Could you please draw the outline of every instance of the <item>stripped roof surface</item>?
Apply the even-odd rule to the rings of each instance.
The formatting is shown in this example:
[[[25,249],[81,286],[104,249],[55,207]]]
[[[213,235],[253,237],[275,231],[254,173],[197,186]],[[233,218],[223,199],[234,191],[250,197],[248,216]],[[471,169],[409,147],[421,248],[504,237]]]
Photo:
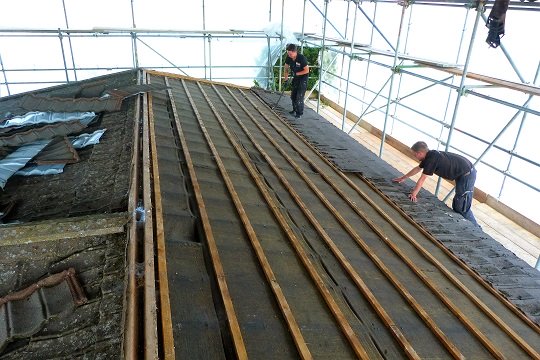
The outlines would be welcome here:
[[[9,301],[0,307],[0,360],[87,358],[119,359],[122,355],[126,256],[125,252],[127,239],[125,226],[131,163],[135,105],[135,99],[125,99],[121,109],[113,112],[104,111],[85,131],[90,134],[77,143],[84,144],[95,131],[107,129],[97,145],[75,150],[64,134],[79,134],[82,128],[53,132],[46,137],[62,136],[31,161],[36,163],[69,162],[63,174],[29,177],[13,176],[0,194],[0,211],[4,211],[0,233],[0,297],[35,284],[44,277],[73,268],[89,301],[81,306],[75,306],[68,285],[64,282],[55,286],[40,288],[24,300]],[[132,71],[33,92],[44,108],[66,110],[70,102],[78,110],[84,101],[74,99],[83,96],[99,96],[103,91],[137,83],[137,73]],[[23,115],[28,112],[28,100],[22,107],[25,94],[0,99],[0,119]],[[8,156],[17,150],[0,146],[2,156]],[[27,133],[38,138],[41,130],[34,125]],[[111,225],[117,213],[122,214],[120,222]],[[47,106],[44,99],[59,97],[65,100],[53,99]],[[45,125],[49,130],[62,128]]]

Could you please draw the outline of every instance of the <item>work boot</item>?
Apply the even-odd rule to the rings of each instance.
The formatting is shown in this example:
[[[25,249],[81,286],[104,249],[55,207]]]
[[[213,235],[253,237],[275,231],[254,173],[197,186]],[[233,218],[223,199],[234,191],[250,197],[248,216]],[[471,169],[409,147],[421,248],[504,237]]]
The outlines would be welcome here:
[[[300,114],[296,113],[295,116],[296,119],[300,119],[302,116],[302,114]]]

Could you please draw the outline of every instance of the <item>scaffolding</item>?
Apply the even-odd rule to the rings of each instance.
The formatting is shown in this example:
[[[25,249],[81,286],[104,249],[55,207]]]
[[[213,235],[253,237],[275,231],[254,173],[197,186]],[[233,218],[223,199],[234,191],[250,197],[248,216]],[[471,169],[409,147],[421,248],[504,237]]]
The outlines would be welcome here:
[[[490,178],[488,193],[538,222],[533,213],[504,195],[518,191],[530,201],[540,201],[540,150],[538,143],[523,145],[524,137],[530,137],[530,125],[537,129],[540,112],[538,107],[540,59],[533,77],[526,77],[503,42],[498,49],[489,49],[494,53],[502,53],[511,69],[498,77],[471,71],[470,65],[481,38],[488,32],[480,30],[487,20],[485,13],[494,3],[482,1],[437,0],[401,1],[380,0],[365,3],[355,0],[304,0],[301,9],[296,15],[295,34],[300,45],[322,47],[319,60],[319,77],[311,92],[317,92],[317,112],[321,105],[321,95],[331,99],[343,108],[342,130],[352,134],[362,121],[368,121],[382,130],[379,153],[382,158],[388,134],[406,143],[413,143],[419,137],[426,138],[428,143],[446,151],[456,151],[468,157]],[[211,80],[220,80],[243,84],[262,81],[271,90],[274,83],[274,68],[279,69],[278,89],[281,89],[281,56],[287,40],[285,22],[286,12],[294,1],[260,1],[260,11],[268,14],[268,23],[278,23],[280,27],[270,31],[254,30],[209,30],[206,18],[209,0],[200,0],[202,29],[186,30],[165,30],[137,28],[136,23],[137,14],[134,0],[130,1],[131,29],[106,27],[87,29],[71,28],[65,0],[61,0],[64,28],[50,29],[0,29],[0,95],[7,95],[47,86],[67,83],[102,74],[142,67],[179,73]],[[459,40],[454,61],[444,61],[409,55],[408,45],[413,37],[413,8],[436,8],[464,12],[463,28],[449,35]],[[26,67],[7,62],[2,42],[21,40],[57,42],[56,48],[49,49],[60,61],[61,66],[42,66],[43,61]],[[120,41],[126,52],[121,59],[130,59],[129,63],[111,60],[109,65],[79,66],[85,62],[76,55],[77,42],[90,39]],[[222,64],[224,45],[219,42],[232,41],[262,49],[257,64]],[[464,100],[473,99],[476,107],[493,108],[486,116],[493,119],[489,126],[481,125],[479,130],[465,124],[462,119],[479,117]],[[510,1],[509,10],[513,14],[524,13],[539,17],[540,2]],[[193,60],[187,63],[171,49],[193,49]],[[322,32],[306,32],[306,20],[319,22]],[[426,108],[435,96],[442,114],[434,115]],[[394,24],[390,31],[381,26],[380,12],[388,10],[383,22]],[[360,25],[369,27],[368,41],[359,38]],[[346,119],[351,111],[358,115],[354,125],[347,125]],[[439,194],[439,185],[436,193],[446,200],[452,194]],[[535,33],[535,22],[531,25],[531,34]],[[461,52],[466,48],[464,60]]]

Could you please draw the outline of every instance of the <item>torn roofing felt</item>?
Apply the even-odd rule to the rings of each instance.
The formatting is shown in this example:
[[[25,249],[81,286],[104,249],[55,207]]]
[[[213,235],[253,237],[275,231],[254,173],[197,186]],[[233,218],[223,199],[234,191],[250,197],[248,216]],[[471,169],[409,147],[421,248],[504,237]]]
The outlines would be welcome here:
[[[0,298],[0,354],[11,341],[30,337],[39,332],[50,318],[62,313],[73,310],[74,306],[79,306],[87,303],[87,298],[75,274],[73,267],[45,278],[23,289]]]

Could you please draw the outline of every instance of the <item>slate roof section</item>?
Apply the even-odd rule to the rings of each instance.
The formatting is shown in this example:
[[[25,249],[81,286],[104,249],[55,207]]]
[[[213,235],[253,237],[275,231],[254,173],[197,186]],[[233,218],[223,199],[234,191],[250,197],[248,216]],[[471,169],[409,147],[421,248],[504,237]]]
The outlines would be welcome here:
[[[30,337],[40,331],[50,318],[64,312],[73,310],[73,305],[80,306],[88,301],[75,275],[75,268],[70,268],[59,273],[52,275],[37,282],[22,290],[8,294],[0,299],[0,354],[13,339],[21,339]]]
[[[330,161],[345,172],[358,172],[374,184],[418,223],[426,229],[447,248],[501,292],[532,319],[540,325],[540,272],[533,268],[491,237],[451,210],[441,201],[425,189],[421,189],[422,203],[411,204],[405,188],[410,189],[415,185],[410,179],[403,184],[395,184],[390,180],[402,174],[347,134],[341,131],[310,108],[306,108],[303,118],[299,121],[289,118],[287,113],[290,100],[282,98],[277,109],[282,112],[284,118]],[[280,95],[255,88],[254,91],[270,105],[274,105]]]
[[[102,112],[106,111],[111,112],[118,111],[121,109],[123,98],[114,96],[95,98],[70,98],[50,97],[32,94],[24,95],[21,105],[21,107],[30,111],[43,111],[66,112]]]

